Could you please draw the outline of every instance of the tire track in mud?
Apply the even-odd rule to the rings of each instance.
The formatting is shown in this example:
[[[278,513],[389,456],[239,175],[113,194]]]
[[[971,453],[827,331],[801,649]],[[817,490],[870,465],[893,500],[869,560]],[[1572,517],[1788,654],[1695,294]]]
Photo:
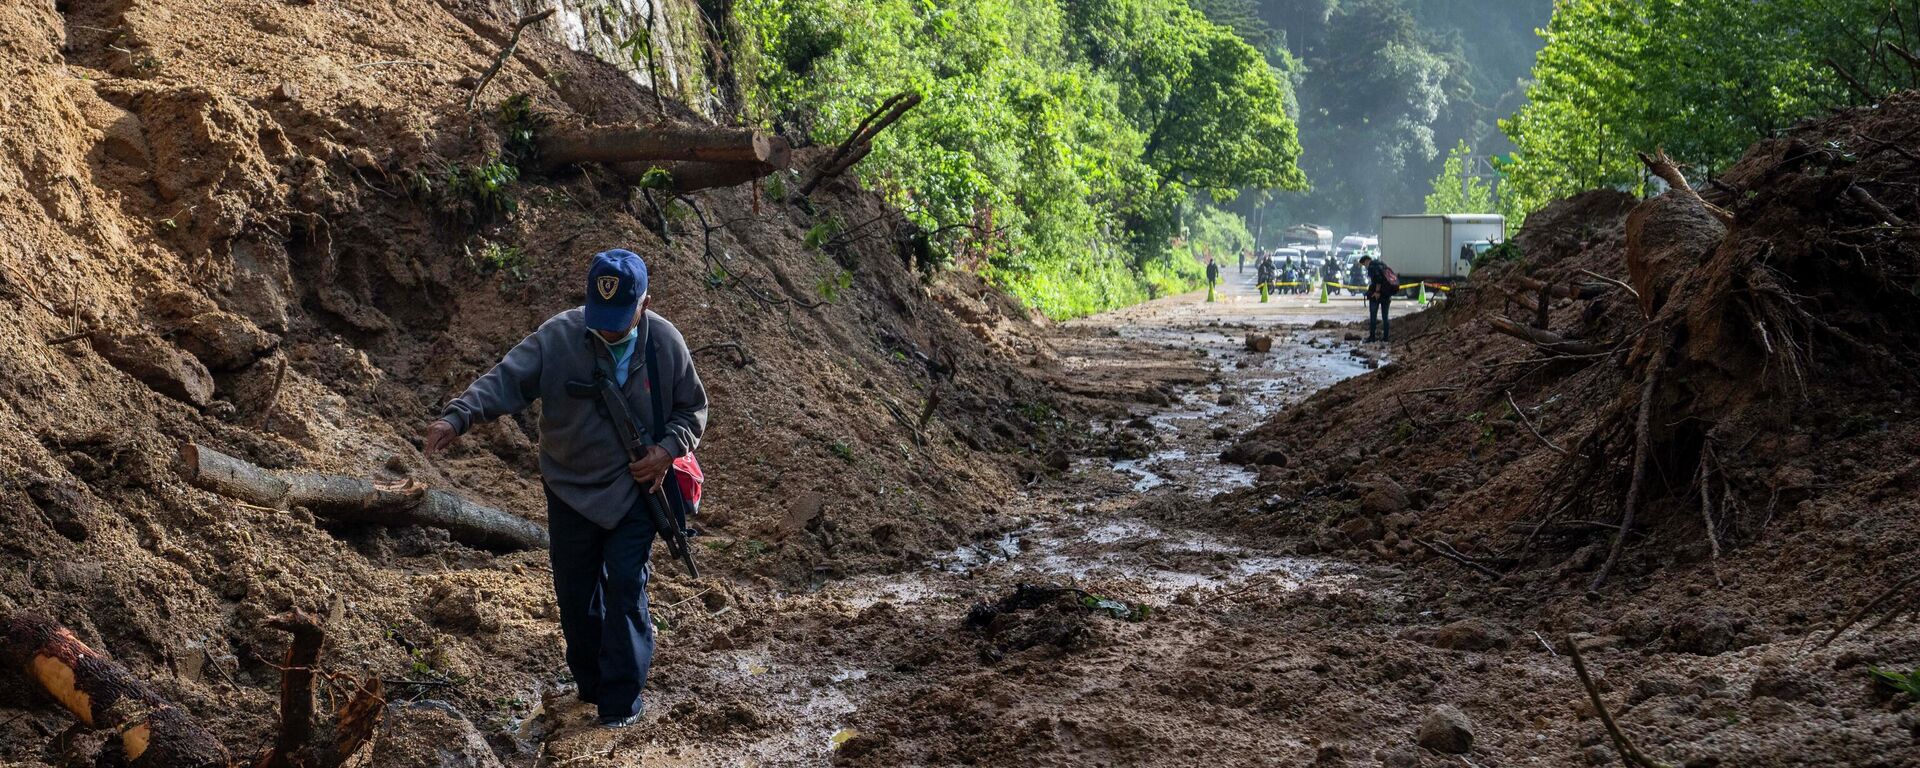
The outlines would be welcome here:
[[[1141,514],[1144,504],[1196,503],[1255,483],[1256,473],[1217,459],[1227,440],[1313,392],[1379,364],[1376,359],[1341,340],[1342,331],[1266,325],[1275,307],[1254,305],[1263,324],[1241,324],[1231,301],[1202,321],[1176,298],[1079,323],[1107,335],[1068,334],[1058,342],[1088,377],[1130,377],[1142,346],[1187,359],[1210,375],[1208,384],[1188,387],[1166,406],[1132,405],[1127,418],[1093,425],[1096,437],[1130,431],[1153,448],[1139,458],[1081,457],[1061,479],[1036,486],[1009,503],[1023,522],[997,536],[930,557],[920,571],[831,581],[810,592],[735,603],[749,618],[706,649],[664,649],[680,657],[657,672],[648,694],[649,724],[616,733],[590,728],[587,708],[550,698],[524,736],[546,744],[538,749],[537,765],[620,764],[711,766],[823,766],[854,753],[887,707],[941,688],[942,668],[957,658],[972,664],[975,639],[962,628],[973,605],[992,602],[1024,582],[1072,587],[1131,606],[1206,606],[1227,595],[1372,590],[1366,570],[1350,563],[1278,553],[1209,532],[1168,525]],[[1156,632],[1152,650],[1158,665],[1177,670],[1210,641],[1206,632]],[[1119,636],[1071,660],[1089,686],[1100,687],[1132,643]],[[1245,354],[1240,335],[1251,330],[1276,336],[1272,354]],[[1069,706],[1066,718],[1048,712],[1063,744],[1079,739]],[[1296,299],[1307,320],[1339,317],[1351,307],[1318,308]],[[1114,623],[1095,631],[1151,632],[1156,622]],[[1300,660],[1284,656],[1261,663],[1286,665]],[[664,720],[682,728],[654,728]],[[704,737],[683,738],[689,728]]]

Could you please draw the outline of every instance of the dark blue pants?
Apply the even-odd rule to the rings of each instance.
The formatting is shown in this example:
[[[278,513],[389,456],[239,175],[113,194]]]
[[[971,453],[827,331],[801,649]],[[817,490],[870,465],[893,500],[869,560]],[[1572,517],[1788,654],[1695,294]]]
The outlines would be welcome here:
[[[638,504],[611,530],[600,527],[561,501],[549,489],[546,493],[551,544],[550,558],[568,665],[579,689],[581,700],[596,703],[601,717],[625,717],[638,713],[655,646],[654,630],[649,617],[646,585],[649,578],[649,555],[656,533],[650,515]]]
[[[1369,314],[1368,323],[1368,340],[1388,341],[1390,333],[1390,324],[1389,311],[1392,298],[1391,293],[1380,297],[1368,299]],[[1376,317],[1380,332],[1376,338],[1375,332]]]

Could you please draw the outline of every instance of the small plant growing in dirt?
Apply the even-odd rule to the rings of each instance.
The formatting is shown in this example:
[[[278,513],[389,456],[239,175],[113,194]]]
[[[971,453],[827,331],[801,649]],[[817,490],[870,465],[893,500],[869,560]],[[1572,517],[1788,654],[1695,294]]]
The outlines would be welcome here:
[[[648,168],[635,185],[643,189],[666,190],[671,188],[674,182],[671,172],[658,166]]]
[[[845,440],[837,440],[829,445],[829,450],[836,456],[849,463],[852,463],[854,457],[852,448]]]
[[[498,157],[491,157],[483,164],[471,166],[461,164],[451,165],[445,170],[438,189],[438,199],[443,208],[468,214],[470,218],[481,219],[514,211],[518,206],[508,190],[519,178],[519,169]],[[430,197],[434,196],[435,189],[430,181],[423,184],[416,175],[409,188]]]
[[[1884,684],[1901,693],[1906,694],[1909,699],[1920,703],[1920,667],[1909,673],[1904,674],[1894,670],[1888,670],[1875,667],[1869,670],[1872,676],[1879,682]]]
[[[845,270],[841,270],[835,275],[823,278],[816,283],[816,289],[821,297],[829,303],[837,301],[840,293],[850,287],[851,281],[851,274]]]
[[[1524,261],[1524,254],[1518,244],[1511,239],[1497,244],[1479,254],[1473,259],[1472,268],[1477,270],[1489,265],[1503,263],[1516,263]]]
[[[823,247],[842,231],[843,226],[838,219],[830,217],[817,223],[805,233],[803,240],[806,247],[812,249],[819,249]]]
[[[521,247],[492,241],[483,241],[479,250],[465,249],[471,266],[484,274],[502,270],[517,280],[525,280],[530,260]]]
[[[533,110],[532,97],[526,93],[518,93],[502,102],[496,114],[496,119],[503,132],[503,153],[517,162],[526,162],[534,159],[537,154],[536,134],[546,127],[546,118]]]

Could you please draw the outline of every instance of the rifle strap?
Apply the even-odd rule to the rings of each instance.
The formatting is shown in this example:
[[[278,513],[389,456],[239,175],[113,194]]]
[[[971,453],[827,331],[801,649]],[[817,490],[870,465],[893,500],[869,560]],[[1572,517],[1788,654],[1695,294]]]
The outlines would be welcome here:
[[[665,438],[667,413],[664,409],[656,350],[651,342],[650,332],[641,339],[641,343],[645,344],[644,351],[650,399],[652,422],[649,426],[652,439],[656,444]]]

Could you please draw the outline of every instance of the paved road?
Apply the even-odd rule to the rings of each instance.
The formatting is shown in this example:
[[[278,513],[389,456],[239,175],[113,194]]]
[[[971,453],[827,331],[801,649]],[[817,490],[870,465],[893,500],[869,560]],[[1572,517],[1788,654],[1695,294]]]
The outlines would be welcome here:
[[[1205,290],[1163,298],[1108,313],[1104,321],[1148,325],[1204,325],[1210,322],[1263,325],[1310,324],[1325,319],[1347,322],[1366,320],[1366,306],[1363,298],[1335,291],[1323,305],[1318,294],[1272,294],[1266,304],[1260,303],[1252,265],[1241,275],[1231,264],[1224,270],[1215,303],[1207,303]],[[1395,318],[1421,309],[1414,300],[1397,300],[1390,307]]]

